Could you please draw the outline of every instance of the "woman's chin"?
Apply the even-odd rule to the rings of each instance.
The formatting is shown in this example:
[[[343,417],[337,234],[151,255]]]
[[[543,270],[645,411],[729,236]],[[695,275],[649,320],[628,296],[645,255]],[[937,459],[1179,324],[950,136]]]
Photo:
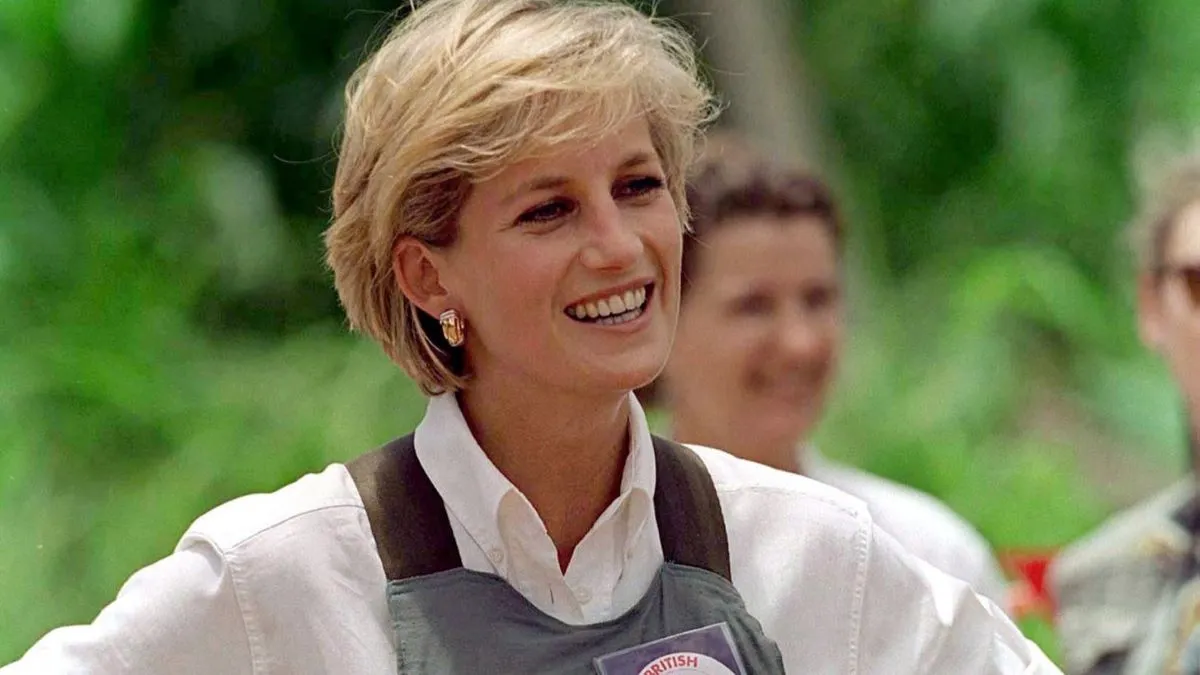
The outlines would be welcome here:
[[[798,446],[807,438],[811,425],[807,415],[801,415],[793,411],[781,411],[775,414],[765,414],[761,411],[751,420],[747,420],[746,429],[753,432],[765,445],[782,447]]]
[[[635,359],[629,358],[615,364],[606,364],[602,367],[596,367],[580,377],[579,384],[588,383],[588,388],[623,393],[632,392],[653,382],[664,367],[665,359]]]

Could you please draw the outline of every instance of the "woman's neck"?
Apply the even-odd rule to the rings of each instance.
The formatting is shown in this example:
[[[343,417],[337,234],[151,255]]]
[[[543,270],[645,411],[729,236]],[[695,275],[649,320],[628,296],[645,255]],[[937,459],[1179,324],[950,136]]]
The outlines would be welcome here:
[[[756,437],[751,433],[734,433],[738,431],[749,432],[753,430],[720,429],[702,420],[701,416],[688,414],[675,409],[672,413],[671,430],[672,436],[676,441],[706,446],[722,450],[741,458],[792,473],[803,473],[802,459],[797,450],[798,442],[793,439],[765,439]]]
[[[561,569],[565,571],[573,551],[605,509],[617,498],[629,443],[629,395],[586,397],[560,391],[549,391],[543,386],[520,387],[513,378],[494,377],[487,379],[476,377],[459,397],[460,407],[476,440],[494,465],[530,502],[542,520],[557,549]]]

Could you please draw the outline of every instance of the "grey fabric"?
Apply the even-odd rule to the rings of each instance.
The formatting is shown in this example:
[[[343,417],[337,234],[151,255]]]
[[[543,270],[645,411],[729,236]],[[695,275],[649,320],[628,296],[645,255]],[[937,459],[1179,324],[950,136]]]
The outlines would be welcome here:
[[[414,435],[409,434],[348,462],[346,467],[356,485],[365,509],[387,579],[400,579],[430,574],[461,567],[461,559],[441,497],[421,466],[415,451]]]
[[[494,672],[557,675],[594,675],[593,658],[700,627],[727,622],[748,675],[771,675],[785,673],[779,648],[764,635],[758,621],[748,614],[738,593],[728,581],[707,570],[666,563],[639,604],[619,619],[599,624],[573,627],[541,612],[499,577],[462,568],[388,583],[388,602],[393,621],[400,675],[443,673],[472,674]]]
[[[785,673],[779,648],[762,631],[731,583],[727,536],[718,496],[702,460],[682,445],[657,437],[653,439],[656,463],[655,512],[666,562],[641,602],[620,618],[599,624],[573,627],[541,612],[500,577],[462,568],[443,502],[417,459],[413,436],[409,434],[346,465],[363,500],[388,580],[387,590],[400,675],[509,672],[568,675],[594,673],[594,658],[694,629],[725,622],[748,675],[772,675]]]
[[[727,535],[718,495],[704,464],[694,452],[676,442],[652,435],[656,461],[656,481],[654,497],[655,512],[665,561],[709,570],[730,582],[731,576]]]

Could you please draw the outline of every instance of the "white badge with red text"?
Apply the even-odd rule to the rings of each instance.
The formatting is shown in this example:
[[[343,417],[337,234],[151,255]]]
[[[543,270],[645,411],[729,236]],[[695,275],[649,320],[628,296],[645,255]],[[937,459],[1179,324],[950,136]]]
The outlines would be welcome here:
[[[745,671],[727,624],[721,623],[678,634],[600,657],[594,661],[599,675],[745,675]]]

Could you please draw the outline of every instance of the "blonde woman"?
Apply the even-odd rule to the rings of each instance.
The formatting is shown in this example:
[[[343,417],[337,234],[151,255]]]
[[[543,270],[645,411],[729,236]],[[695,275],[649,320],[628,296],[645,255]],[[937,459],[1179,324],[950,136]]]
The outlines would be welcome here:
[[[171,556],[137,573],[92,625],[51,632],[4,675],[20,673],[796,673],[1052,673],[1057,671],[989,602],[910,556],[873,526],[868,513],[836,491],[711,450],[690,449],[652,438],[632,390],[653,379],[668,357],[678,308],[685,175],[697,133],[712,111],[685,36],[620,4],[523,0],[434,0],[418,8],[360,69],[349,86],[344,141],[334,188],[334,221],[327,234],[328,260],[352,326],[369,335],[432,397],[416,434],[268,494],[233,501],[199,518]]]

